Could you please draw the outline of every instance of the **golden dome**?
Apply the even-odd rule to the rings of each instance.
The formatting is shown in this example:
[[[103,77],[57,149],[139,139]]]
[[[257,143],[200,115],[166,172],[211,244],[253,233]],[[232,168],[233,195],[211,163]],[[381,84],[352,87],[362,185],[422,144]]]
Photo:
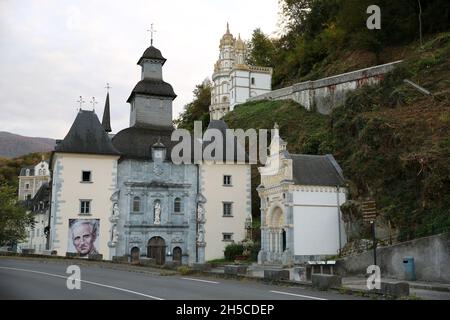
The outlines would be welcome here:
[[[235,40],[229,30],[229,25],[227,22],[227,28],[226,32],[223,36],[220,42],[220,47],[222,47],[227,45],[232,46],[234,45]]]
[[[245,44],[243,40],[241,40],[240,35],[241,34],[239,34],[238,38],[235,43],[235,48],[238,50],[245,50],[246,48]]]

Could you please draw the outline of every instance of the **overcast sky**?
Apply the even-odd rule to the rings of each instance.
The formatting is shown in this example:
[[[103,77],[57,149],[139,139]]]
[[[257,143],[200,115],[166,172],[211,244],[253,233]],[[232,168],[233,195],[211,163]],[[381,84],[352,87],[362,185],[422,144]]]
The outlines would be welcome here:
[[[37,137],[63,138],[69,129],[76,115],[78,96],[83,95],[85,102],[82,109],[92,109],[90,102],[93,95],[99,103],[95,107],[98,117],[102,116],[106,91],[105,86],[108,81],[112,87],[110,91],[112,126],[114,134],[129,125],[129,106],[126,101],[135,84],[140,80],[140,68],[136,63],[144,51],[150,44],[150,34],[147,30],[152,22],[156,30],[154,44],[162,53],[167,60],[163,70],[164,80],[170,83],[178,96],[174,102],[174,117],[178,116],[185,104],[192,101],[195,86],[211,75],[219,53],[219,41],[226,29],[226,23],[230,22],[230,30],[236,37],[240,32],[242,39],[249,39],[253,30],[259,27],[268,35],[277,31],[278,13],[278,0],[149,0],[107,1],[15,0],[0,0],[0,131],[7,131],[18,134]]]

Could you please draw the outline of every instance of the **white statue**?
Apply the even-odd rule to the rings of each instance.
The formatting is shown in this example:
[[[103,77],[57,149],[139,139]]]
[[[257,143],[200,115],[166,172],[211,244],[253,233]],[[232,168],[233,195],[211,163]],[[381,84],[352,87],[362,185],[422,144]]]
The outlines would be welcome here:
[[[118,204],[116,203],[114,203],[113,208],[113,217],[119,217],[120,214]]]
[[[204,233],[201,229],[198,234],[198,241],[199,243],[203,243],[204,241]]]
[[[204,219],[204,209],[200,204],[198,207],[198,221],[203,221]]]
[[[161,207],[160,202],[156,202],[154,208],[154,224],[160,224],[161,212]]]
[[[118,237],[119,237],[117,229],[117,225],[114,225],[112,232],[112,241],[113,243],[117,243],[118,241]]]

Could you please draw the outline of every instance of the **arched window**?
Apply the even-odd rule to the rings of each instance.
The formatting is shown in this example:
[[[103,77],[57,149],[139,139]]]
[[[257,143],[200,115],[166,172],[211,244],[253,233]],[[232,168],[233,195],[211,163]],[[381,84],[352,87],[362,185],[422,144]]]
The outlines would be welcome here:
[[[134,197],[133,200],[133,212],[140,212],[140,198],[138,197]]]
[[[43,175],[43,170],[41,169],[39,169],[39,175]]]
[[[179,198],[175,198],[174,203],[174,212],[176,213],[180,213],[181,211],[181,199]]]
[[[28,169],[26,169],[26,176],[29,176],[30,174],[30,170]]]

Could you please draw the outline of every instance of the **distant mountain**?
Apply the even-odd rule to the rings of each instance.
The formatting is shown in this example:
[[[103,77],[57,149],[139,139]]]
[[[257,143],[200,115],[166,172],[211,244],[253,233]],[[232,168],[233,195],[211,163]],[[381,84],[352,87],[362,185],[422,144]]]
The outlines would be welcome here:
[[[9,158],[13,158],[21,156],[27,154],[37,152],[47,152],[53,150],[55,144],[55,140],[46,138],[30,137],[23,136],[6,132],[0,131],[0,157]]]

